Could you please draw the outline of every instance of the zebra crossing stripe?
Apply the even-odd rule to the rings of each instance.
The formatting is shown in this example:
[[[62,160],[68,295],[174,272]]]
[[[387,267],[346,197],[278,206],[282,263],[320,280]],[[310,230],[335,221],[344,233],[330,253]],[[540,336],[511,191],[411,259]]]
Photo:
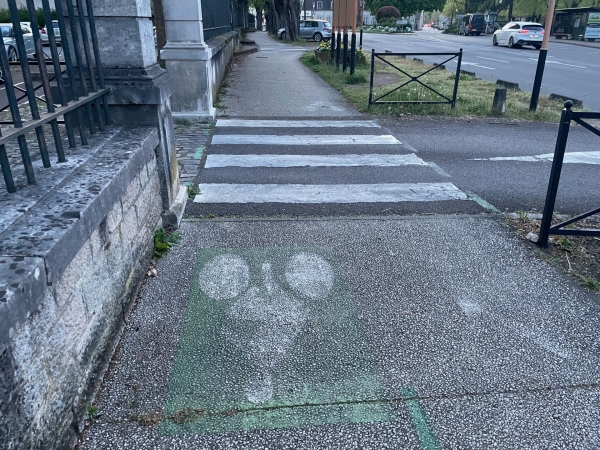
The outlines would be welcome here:
[[[194,203],[310,203],[314,204],[327,203],[352,203],[415,202],[457,200],[468,200],[468,196],[451,183],[427,183],[324,185],[280,184],[225,184],[209,183],[199,185],[199,194],[194,198]]]
[[[231,127],[242,128],[246,127],[261,128],[380,128],[380,125],[373,121],[360,121],[318,120],[255,120],[233,119],[218,119],[215,127]]]
[[[397,145],[402,144],[394,136],[388,135],[323,135],[319,136],[311,135],[214,135],[212,139],[212,145],[222,145],[226,144],[233,145],[287,145],[285,146],[296,145],[306,146],[315,145]]]
[[[342,167],[369,166],[385,167],[416,166],[427,166],[428,164],[414,154],[391,155],[387,154],[372,154],[360,155],[356,154],[340,155],[285,155],[263,154],[237,155],[221,154],[212,154],[207,157],[205,168],[240,167],[248,168],[263,167]]]

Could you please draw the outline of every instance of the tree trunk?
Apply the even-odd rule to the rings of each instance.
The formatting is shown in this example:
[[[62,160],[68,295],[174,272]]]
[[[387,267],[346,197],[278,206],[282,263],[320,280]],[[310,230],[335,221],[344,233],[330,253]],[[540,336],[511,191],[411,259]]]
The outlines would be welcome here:
[[[285,27],[285,40],[294,41],[300,38],[299,29],[299,21],[301,8],[299,0],[274,0],[275,11],[280,27]]]
[[[275,12],[274,0],[269,0],[266,2],[267,20],[267,32],[275,36],[279,28],[279,23],[276,11]]]

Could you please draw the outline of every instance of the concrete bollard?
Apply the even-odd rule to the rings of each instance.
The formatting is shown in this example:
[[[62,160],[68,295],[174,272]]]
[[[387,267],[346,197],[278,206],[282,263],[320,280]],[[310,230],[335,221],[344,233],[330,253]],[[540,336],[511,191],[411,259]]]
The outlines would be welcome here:
[[[511,82],[499,79],[496,82],[497,85],[506,87],[507,89],[520,90],[518,83]]]
[[[549,97],[550,100],[557,100],[563,102],[569,100],[573,101],[573,106],[583,108],[583,101],[581,100],[575,99],[571,97],[553,93],[551,93]]]
[[[507,90],[505,86],[496,88],[492,107],[492,111],[499,114],[504,114],[506,107],[506,98]]]

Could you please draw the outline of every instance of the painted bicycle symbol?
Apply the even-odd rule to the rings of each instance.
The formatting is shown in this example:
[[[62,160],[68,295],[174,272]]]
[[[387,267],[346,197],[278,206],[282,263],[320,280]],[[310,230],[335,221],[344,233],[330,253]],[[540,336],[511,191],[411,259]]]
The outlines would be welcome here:
[[[204,293],[214,299],[223,301],[237,299],[227,312],[228,320],[221,331],[227,340],[240,349],[252,367],[244,388],[247,399],[254,404],[266,403],[273,395],[273,370],[280,361],[284,359],[310,315],[310,301],[326,298],[332,290],[334,282],[334,272],[330,264],[322,257],[314,253],[300,252],[290,257],[285,266],[284,276],[288,286],[278,283],[273,273],[272,262],[267,261],[262,264],[258,283],[251,284],[251,268],[247,261],[237,255],[229,253],[214,257],[204,266],[199,275],[199,284]]]

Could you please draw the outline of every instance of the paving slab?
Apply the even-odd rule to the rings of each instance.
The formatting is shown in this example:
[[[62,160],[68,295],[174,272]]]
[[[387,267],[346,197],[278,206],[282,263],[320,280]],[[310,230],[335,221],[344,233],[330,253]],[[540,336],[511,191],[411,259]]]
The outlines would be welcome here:
[[[98,398],[99,416],[85,434],[82,448],[217,448],[222,449],[319,448],[547,448],[556,443],[578,442],[577,448],[593,448],[600,443],[597,417],[600,376],[599,308],[596,298],[550,267],[493,218],[464,216],[307,220],[191,220],[182,222],[180,243],[157,265],[158,277],[147,280]]]

